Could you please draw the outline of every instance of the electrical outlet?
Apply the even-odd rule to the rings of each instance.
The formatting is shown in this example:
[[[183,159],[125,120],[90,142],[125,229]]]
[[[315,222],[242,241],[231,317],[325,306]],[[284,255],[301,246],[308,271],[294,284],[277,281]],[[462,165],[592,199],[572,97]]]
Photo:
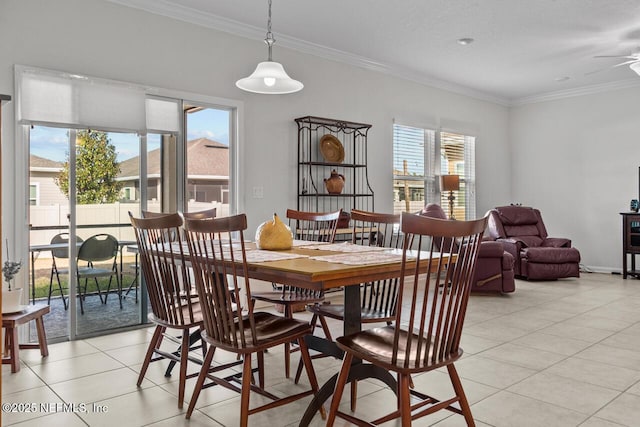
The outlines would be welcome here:
[[[261,186],[256,186],[258,187],[253,187],[253,198],[260,199],[262,199],[264,196],[264,188]]]

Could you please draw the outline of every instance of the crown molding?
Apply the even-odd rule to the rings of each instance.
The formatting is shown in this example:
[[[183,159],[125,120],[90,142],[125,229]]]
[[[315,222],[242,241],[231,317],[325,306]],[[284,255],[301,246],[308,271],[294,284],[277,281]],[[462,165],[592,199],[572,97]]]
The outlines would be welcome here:
[[[640,78],[630,79],[609,83],[586,86],[511,99],[498,96],[464,86],[437,79],[416,71],[391,64],[378,62],[368,58],[306,41],[278,33],[278,45],[289,49],[399,78],[435,88],[508,107],[555,100],[633,87],[640,85]],[[174,4],[169,0],[106,0],[113,3],[142,10],[155,14],[228,33],[245,38],[262,41],[265,36],[265,29],[187,7]]]
[[[519,106],[536,103],[556,100],[605,92],[636,87],[640,86],[640,78],[632,78],[608,83],[598,84],[551,92],[515,99],[511,101],[511,106]]]
[[[381,63],[368,58],[302,40],[278,33],[278,45],[303,53],[355,66],[372,71],[378,72],[469,97],[498,104],[504,106],[509,106],[509,100],[480,91],[427,76],[409,69],[403,68],[390,64]],[[167,0],[106,0],[113,3],[142,10],[155,14],[225,32],[238,36],[254,40],[263,40],[265,36],[265,29],[253,26],[229,19],[183,6],[177,5]]]

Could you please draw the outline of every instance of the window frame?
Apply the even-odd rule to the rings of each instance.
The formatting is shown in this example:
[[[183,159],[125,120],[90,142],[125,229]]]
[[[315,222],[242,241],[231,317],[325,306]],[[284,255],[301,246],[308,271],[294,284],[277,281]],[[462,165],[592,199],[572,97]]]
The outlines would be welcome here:
[[[447,173],[443,170],[444,155],[443,144],[443,134],[451,134],[462,138],[464,142],[463,155],[463,161],[457,163],[456,170],[460,164],[464,164],[464,172],[455,174],[460,176],[461,189],[456,193],[456,200],[461,197],[464,201],[464,206],[465,219],[472,219],[476,218],[475,152],[476,136],[453,130],[439,128],[435,126],[415,126],[394,121],[392,132],[392,145],[393,149],[392,164],[393,187],[394,192],[393,199],[394,205],[398,202],[395,195],[398,181],[422,181],[424,190],[422,204],[436,203],[442,206],[448,212],[448,194],[441,190],[440,176]],[[424,170],[422,176],[396,174],[397,159],[396,152],[398,129],[403,127],[422,131],[424,136],[423,143],[422,159],[424,166]],[[394,206],[394,212],[398,212],[398,208]]]
[[[31,182],[29,184],[29,206],[40,206],[40,183],[36,182],[35,183]],[[35,188],[35,197],[31,197],[31,187]],[[36,203],[31,203],[33,201]]]

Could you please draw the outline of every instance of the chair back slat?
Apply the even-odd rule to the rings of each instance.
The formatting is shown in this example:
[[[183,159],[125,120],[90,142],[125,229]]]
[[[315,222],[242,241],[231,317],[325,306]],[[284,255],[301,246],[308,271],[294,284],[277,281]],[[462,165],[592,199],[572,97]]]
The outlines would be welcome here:
[[[450,221],[403,213],[401,219],[401,230],[404,236],[402,270],[400,278],[398,299],[402,302],[405,292],[411,292],[410,304],[398,304],[395,321],[397,326],[395,330],[394,341],[393,363],[409,368],[440,363],[459,351],[459,345],[479,247],[486,224],[486,218],[472,221]],[[414,266],[426,264],[428,268],[427,273],[422,273]]]
[[[188,255],[186,251],[186,243],[182,238],[181,227],[183,223],[182,217],[178,214],[154,215],[148,218],[136,218],[129,212],[130,217],[133,227],[139,252],[139,260],[143,277],[147,286],[150,304],[155,318],[168,324],[176,326],[193,324],[199,322],[196,293],[192,285],[192,273],[188,263]]]
[[[243,231],[247,228],[246,216],[242,214],[218,219],[185,219],[185,227],[191,262],[193,267],[196,287],[201,303],[203,314],[205,331],[217,346],[238,349],[257,344],[255,325],[251,306],[248,314],[243,317],[240,306],[234,302],[241,300],[241,289],[245,290],[248,299],[252,298],[248,278],[241,275],[239,269],[247,271]]]

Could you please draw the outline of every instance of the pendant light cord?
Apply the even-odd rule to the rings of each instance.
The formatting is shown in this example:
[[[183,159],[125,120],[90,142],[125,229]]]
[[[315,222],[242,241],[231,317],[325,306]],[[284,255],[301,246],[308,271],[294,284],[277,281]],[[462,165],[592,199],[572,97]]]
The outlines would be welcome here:
[[[272,47],[275,42],[275,40],[271,31],[271,12],[272,0],[268,0],[268,21],[266,37],[264,41],[268,46],[268,61],[272,62]]]

